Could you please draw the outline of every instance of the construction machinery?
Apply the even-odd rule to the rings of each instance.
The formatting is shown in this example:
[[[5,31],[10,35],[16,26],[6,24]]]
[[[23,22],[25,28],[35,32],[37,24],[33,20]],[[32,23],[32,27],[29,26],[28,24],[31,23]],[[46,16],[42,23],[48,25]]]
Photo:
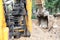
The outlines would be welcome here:
[[[48,26],[48,18],[49,12],[45,9],[44,5],[45,1],[44,3],[45,0],[36,0],[36,6],[38,7],[37,10],[38,8],[37,12],[38,12],[37,16],[38,22],[40,27],[45,28],[49,27]]]
[[[37,16],[39,27],[43,29],[48,29],[45,31],[50,31],[53,27],[57,27],[55,23],[54,25],[54,19],[55,21],[54,15],[55,17],[59,16],[59,14],[51,15],[49,14],[49,10],[48,12],[44,6],[45,1],[44,3],[45,0],[36,0],[36,4],[38,8],[38,12]]]
[[[0,0],[0,40],[9,40],[9,38],[14,37],[14,38],[18,38],[22,36],[26,37],[30,37],[31,34],[30,34],[32,31],[32,22],[31,18],[32,14],[32,0]]]

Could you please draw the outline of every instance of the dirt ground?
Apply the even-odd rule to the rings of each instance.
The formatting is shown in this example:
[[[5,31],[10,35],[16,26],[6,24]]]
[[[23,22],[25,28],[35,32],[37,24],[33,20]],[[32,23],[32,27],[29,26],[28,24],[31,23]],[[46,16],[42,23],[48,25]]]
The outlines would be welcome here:
[[[48,32],[46,29],[42,29],[37,25],[37,20],[35,19],[33,20],[33,30],[32,30],[31,37],[29,38],[27,37],[26,39],[25,37],[22,37],[20,39],[15,39],[15,40],[60,40],[60,27],[57,27],[57,28],[53,28]],[[58,21],[59,22],[59,21]],[[59,24],[59,23],[58,24]]]

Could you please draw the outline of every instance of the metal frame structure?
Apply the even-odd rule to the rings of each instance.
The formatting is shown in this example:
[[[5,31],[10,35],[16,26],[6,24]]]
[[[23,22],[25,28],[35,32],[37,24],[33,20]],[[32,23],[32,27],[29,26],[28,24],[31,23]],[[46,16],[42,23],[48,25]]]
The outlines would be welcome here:
[[[3,0],[0,0],[0,40],[8,40],[9,38],[9,27],[8,29],[7,25],[5,18],[6,19],[5,17],[5,13]],[[25,16],[26,23],[28,31],[31,33],[32,31],[32,19],[31,21],[32,13],[32,0],[26,0],[26,6],[27,12],[27,16]]]

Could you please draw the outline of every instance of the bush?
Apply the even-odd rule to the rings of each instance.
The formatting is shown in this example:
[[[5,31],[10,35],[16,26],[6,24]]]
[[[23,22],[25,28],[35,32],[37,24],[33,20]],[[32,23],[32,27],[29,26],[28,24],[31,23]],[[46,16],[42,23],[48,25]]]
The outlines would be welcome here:
[[[56,13],[60,11],[60,0],[45,0],[45,5],[46,9],[50,12],[50,14]]]

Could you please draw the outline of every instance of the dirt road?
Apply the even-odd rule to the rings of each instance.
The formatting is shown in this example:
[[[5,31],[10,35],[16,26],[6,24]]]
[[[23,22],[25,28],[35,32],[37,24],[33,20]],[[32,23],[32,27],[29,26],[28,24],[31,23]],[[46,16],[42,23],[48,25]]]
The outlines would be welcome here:
[[[26,37],[28,38],[22,37],[19,39],[14,39],[17,40],[60,40],[60,28],[58,27],[59,28],[54,28],[49,31],[50,32],[46,31],[45,30],[47,29],[42,30],[44,29],[42,29],[38,26],[37,25],[36,20],[33,20],[33,29],[31,35],[31,37],[30,38]]]

